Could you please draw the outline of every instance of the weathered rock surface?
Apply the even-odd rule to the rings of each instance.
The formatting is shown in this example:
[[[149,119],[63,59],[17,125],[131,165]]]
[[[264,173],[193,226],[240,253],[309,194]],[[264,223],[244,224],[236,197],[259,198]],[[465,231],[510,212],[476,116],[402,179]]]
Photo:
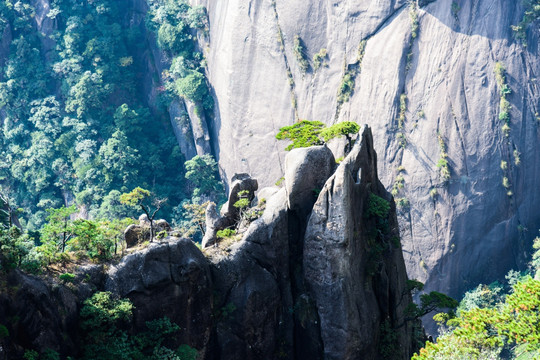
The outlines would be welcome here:
[[[332,153],[325,145],[306,148],[293,149],[287,156],[285,160],[285,187],[288,197],[288,205],[289,209],[296,211],[304,217],[308,215],[312,208],[314,199],[315,199],[327,180],[333,172],[336,165],[334,157]]]
[[[323,147],[293,152],[286,173],[294,176],[294,180],[267,199],[264,213],[249,226],[242,239],[206,249],[206,256],[188,239],[168,238],[126,256],[118,263],[107,266],[90,265],[80,268],[72,285],[58,284],[52,279],[44,280],[13,271],[8,279],[6,290],[0,293],[0,323],[6,324],[11,335],[5,348],[11,358],[19,356],[24,348],[57,350],[63,355],[79,356],[81,333],[78,329],[78,311],[83,301],[97,291],[109,291],[116,296],[129,298],[134,305],[132,333],[144,329],[146,321],[166,316],[183,330],[175,341],[197,348],[201,359],[215,360],[274,359],[380,359],[380,345],[389,341],[381,330],[383,323],[395,332],[395,359],[410,358],[413,343],[411,327],[403,322],[403,310],[412,301],[406,287],[405,265],[398,244],[392,245],[389,238],[398,236],[394,206],[383,221],[388,226],[381,229],[378,220],[364,216],[370,192],[392,201],[378,179],[370,129],[365,128],[361,141],[332,175],[335,165],[331,152]],[[322,192],[317,196],[306,190],[321,183]],[[316,170],[299,157],[299,153],[315,162]],[[16,321],[8,321],[13,313],[21,317]]]
[[[325,359],[354,359],[361,353],[363,358],[378,358],[378,344],[373,341],[373,334],[379,333],[383,322],[388,320],[393,329],[404,323],[404,312],[407,301],[402,301],[407,278],[401,248],[393,239],[400,239],[393,201],[376,176],[377,172],[376,156],[373,150],[371,133],[368,129],[363,132],[362,142],[356,144],[346,159],[342,161],[335,173],[326,183],[315,204],[307,225],[304,243],[303,268],[308,290],[314,299],[319,317]],[[370,194],[377,195],[393,203],[388,219],[375,219],[366,217],[366,211],[370,204]],[[410,334],[401,330],[396,345],[403,359],[408,359],[407,354],[411,353]],[[381,230],[382,226],[376,221],[383,221],[386,228]],[[377,236],[377,231],[386,232],[383,236]],[[375,246],[380,246],[380,252],[373,251]]]
[[[316,202],[312,192],[307,196],[302,185],[291,182],[291,189],[282,189],[269,199],[263,216],[252,224],[241,241],[229,248],[229,256],[212,249],[214,283],[218,294],[226,294],[219,302],[223,317],[217,324],[217,343],[220,359],[286,358],[291,359],[378,359],[382,339],[381,326],[386,321],[398,334],[395,343],[398,358],[409,359],[412,349],[410,325],[404,323],[403,311],[412,299],[405,289],[407,277],[400,247],[391,244],[391,238],[399,239],[394,206],[388,217],[388,234],[379,240],[385,244],[384,251],[376,261],[372,260],[373,248],[370,237],[376,230],[374,220],[364,218],[364,208],[371,192],[391,200],[376,176],[376,158],[372,145],[371,132],[366,128],[362,142],[326,182]],[[294,174],[296,181],[305,184],[304,178],[314,170],[302,162],[287,161],[286,174]],[[330,151],[322,147],[313,149],[313,154]],[[313,159],[334,159],[331,153],[327,156],[317,156]],[[313,211],[303,212],[306,208],[315,204]],[[290,155],[292,160],[302,152],[298,151]],[[318,181],[324,177],[324,171],[320,171]],[[299,195],[289,190],[298,189]],[[291,197],[301,200],[290,202]],[[305,157],[310,152],[302,151]]]
[[[519,23],[523,13],[522,2],[501,0],[422,1],[418,10],[418,29],[416,38],[412,37],[410,12],[407,0],[359,1],[346,0],[326,1],[196,0],[207,6],[210,19],[210,39],[207,54],[209,75],[217,103],[213,145],[224,173],[248,172],[260,180],[262,187],[272,184],[284,174],[285,143],[277,142],[274,136],[282,126],[293,124],[296,118],[322,121],[328,124],[344,120],[370,124],[373,130],[382,182],[389,190],[402,175],[404,185],[396,197],[409,200],[410,207],[401,209],[399,217],[406,263],[410,276],[426,282],[426,288],[457,295],[480,282],[492,282],[520,264],[540,221],[540,182],[537,160],[540,153],[538,122],[540,91],[537,72],[540,67],[538,24],[529,27],[526,48],[515,42],[510,26]],[[509,137],[503,134],[499,119],[499,92],[493,70],[498,60],[506,65],[508,84],[513,92],[507,97],[512,106]],[[340,107],[337,97],[345,68],[358,70],[350,100]],[[301,36],[311,68],[303,75],[293,52],[295,34]],[[445,144],[451,178],[445,182],[437,165],[442,153],[438,135]],[[314,71],[312,57],[322,48],[327,49],[326,65]],[[406,96],[403,129],[398,128],[401,94]],[[362,61],[358,63],[358,47],[362,40],[367,40]],[[502,183],[503,177],[508,177],[513,195],[509,197]],[[408,145],[401,147],[398,132],[404,135]],[[500,170],[501,161],[508,162],[508,170]],[[283,33],[283,49],[278,39],[278,32]],[[513,151],[520,159],[517,166]],[[438,195],[429,196],[433,188]]]
[[[243,173],[241,174],[236,174],[232,177],[230,191],[228,200],[222,207],[221,215],[218,215],[216,205],[212,202],[208,204],[206,211],[206,230],[202,242],[202,248],[215,244],[217,240],[217,231],[231,227],[240,221],[240,209],[234,205],[242,198],[246,198],[251,203],[255,196],[255,192],[258,188],[258,181],[250,177],[248,174]],[[242,196],[239,194],[243,192]]]
[[[50,349],[67,353],[76,354],[78,350],[78,345],[72,331],[78,327],[78,298],[74,293],[64,286],[51,286],[37,277],[27,275],[15,269],[4,280],[0,294],[0,324],[6,326],[9,332],[9,336],[0,340],[3,346],[0,352],[0,358],[11,359],[22,359],[24,348]]]
[[[129,298],[134,304],[136,311],[134,316],[135,326],[144,330],[145,322],[166,316],[173,322],[178,324],[183,330],[180,334],[179,344],[186,343],[202,351],[201,357],[206,359],[211,333],[213,304],[212,281],[208,261],[190,239],[178,239],[170,242],[150,244],[148,248],[124,258],[121,263],[113,267],[108,271],[104,289],[120,296]]]
[[[139,218],[139,225],[132,224],[127,227],[124,232],[124,239],[128,248],[136,246],[140,244],[145,241],[149,241],[151,233],[151,224],[146,214],[142,214]],[[162,219],[159,219],[154,221],[153,225],[154,237],[158,236],[159,234],[165,232],[167,235],[172,229],[166,220]]]

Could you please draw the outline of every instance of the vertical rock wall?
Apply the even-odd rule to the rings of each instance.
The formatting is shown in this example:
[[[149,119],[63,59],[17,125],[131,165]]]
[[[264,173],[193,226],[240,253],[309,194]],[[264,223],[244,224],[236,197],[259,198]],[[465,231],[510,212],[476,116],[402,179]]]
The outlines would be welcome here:
[[[282,177],[285,143],[277,142],[274,137],[280,127],[294,123],[297,118],[322,121],[328,124],[345,120],[369,124],[373,130],[382,182],[387,189],[397,188],[399,218],[409,276],[426,282],[427,288],[457,296],[479,282],[489,282],[501,277],[510,269],[520,266],[540,223],[538,160],[540,155],[538,121],[540,108],[538,23],[528,29],[527,48],[514,40],[511,25],[519,23],[524,10],[520,1],[490,0],[438,0],[412,10],[407,1],[336,1],[224,0],[198,2],[207,6],[210,20],[210,39],[206,52],[209,76],[216,96],[216,121],[213,127],[214,146],[227,179],[235,172],[250,172],[264,187]],[[500,95],[494,72],[496,62],[504,63],[507,73],[506,80],[512,91],[507,98],[511,105],[508,137],[503,131],[499,115]],[[338,93],[345,73],[353,74],[355,79],[349,101],[339,104]],[[303,74],[294,52],[294,39],[297,34],[303,40],[303,52],[311,67]],[[313,55],[327,48],[326,66],[314,70]],[[445,178],[437,165],[445,153],[450,177]],[[507,169],[501,170],[501,161],[507,162]],[[357,52],[361,44],[365,46],[363,53]],[[503,187],[503,177],[508,179],[507,187]]]

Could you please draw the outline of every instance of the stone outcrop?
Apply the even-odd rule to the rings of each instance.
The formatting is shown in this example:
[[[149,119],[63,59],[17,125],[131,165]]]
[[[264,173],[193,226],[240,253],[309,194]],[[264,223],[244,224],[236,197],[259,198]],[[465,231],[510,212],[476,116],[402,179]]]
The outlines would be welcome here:
[[[266,210],[261,218],[252,223],[242,240],[232,245],[225,256],[212,248],[209,253],[213,266],[214,286],[220,296],[218,303],[223,315],[217,322],[216,346],[221,359],[284,359],[379,359],[382,343],[388,342],[381,328],[388,325],[396,335],[393,341],[395,359],[409,359],[412,349],[412,326],[404,322],[403,310],[412,301],[406,289],[407,276],[401,251],[395,209],[391,198],[377,178],[375,154],[370,130],[366,127],[361,140],[332,176],[335,165],[332,154],[324,147],[292,150],[288,157],[286,173],[294,175],[295,181],[285,180],[288,185],[267,200]],[[365,212],[370,192],[388,200],[392,205],[385,222],[386,228],[384,236],[377,237],[376,219],[366,218]],[[307,156],[317,163],[316,168],[301,160]],[[314,194],[312,186],[321,185],[321,194]]]
[[[128,226],[124,232],[124,239],[126,243],[127,248],[133,247],[150,240],[151,224],[146,214],[142,214],[139,218],[139,224],[132,224]],[[160,233],[164,232],[168,234],[172,229],[168,222],[163,219],[159,219],[154,221],[153,227],[154,233],[154,237],[158,236]]]
[[[241,173],[243,174],[236,174],[232,177],[229,197],[227,202],[222,207],[221,215],[218,214],[215,203],[211,202],[208,205],[206,211],[206,228],[202,243],[203,248],[214,244],[217,240],[217,231],[232,227],[240,222],[240,209],[234,205],[241,198],[240,193],[243,192],[245,198],[251,203],[255,196],[255,192],[258,188],[258,181],[252,178],[247,174]]]
[[[304,239],[303,266],[308,293],[312,295],[320,322],[320,329],[325,359],[354,359],[361,353],[363,358],[378,358],[378,344],[373,341],[373,334],[379,333],[383,322],[388,321],[391,328],[396,328],[404,322],[404,312],[407,301],[402,301],[407,278],[399,240],[399,233],[393,200],[377,177],[376,155],[373,150],[371,133],[367,129],[363,135],[362,142],[357,144],[325,184],[311,212]],[[367,216],[372,195],[376,195],[392,204],[387,218],[381,219]],[[405,331],[397,332],[396,347],[399,354],[411,353],[409,334]]]
[[[272,185],[284,174],[285,144],[274,139],[280,127],[293,124],[297,119],[320,120],[327,124],[347,120],[372,126],[382,184],[389,190],[403,177],[403,186],[395,197],[409,200],[409,206],[398,209],[405,260],[410,276],[426,282],[426,288],[457,296],[481,282],[488,283],[504,276],[508,270],[525,264],[524,257],[540,221],[540,192],[532,190],[540,188],[538,125],[540,93],[537,71],[540,67],[538,21],[527,29],[527,48],[517,42],[511,28],[521,20],[524,10],[522,1],[494,0],[421,0],[416,11],[410,9],[408,0],[355,1],[351,0],[322,1],[284,0],[209,1],[194,0],[208,7],[210,34],[206,54],[209,77],[218,105],[213,133],[213,145],[226,178],[237,172],[248,172],[259,180],[261,187]],[[507,137],[501,129],[503,123],[498,120],[500,96],[494,72],[496,62],[504,62],[510,89],[510,131]],[[353,89],[348,102],[339,101],[338,94],[346,71],[354,75]],[[310,67],[304,74],[294,54],[294,41],[296,34],[303,40],[305,57]],[[447,155],[450,178],[446,182],[437,165],[444,151]],[[325,65],[315,70],[312,58],[322,49],[326,49]],[[410,11],[415,11],[418,25],[413,38]],[[399,126],[400,98],[404,100],[404,123]],[[508,170],[500,170],[501,160],[508,164]],[[503,187],[503,177],[507,178],[511,188]],[[358,50],[361,43],[364,51],[361,57]],[[441,150],[438,134],[446,149]]]
[[[285,180],[286,186],[276,191],[264,191],[269,195],[263,215],[249,225],[242,239],[211,247],[201,252],[191,240],[170,237],[127,255],[118,262],[106,266],[90,265],[80,268],[72,284],[59,284],[53,279],[41,279],[14,271],[9,276],[7,290],[0,292],[0,324],[7,324],[10,334],[9,343],[3,345],[11,358],[19,356],[24,348],[58,350],[62,355],[79,356],[81,333],[78,329],[78,311],[83,301],[97,291],[108,291],[116,296],[130,299],[134,306],[132,333],[143,330],[147,321],[166,316],[183,329],[176,341],[196,348],[202,360],[287,359],[380,359],[382,347],[387,354],[391,346],[392,359],[409,359],[412,352],[413,336],[411,325],[404,321],[404,308],[412,302],[406,286],[407,277],[399,243],[395,210],[392,199],[378,180],[376,158],[370,129],[366,127],[359,142],[337,168],[332,153],[323,146],[291,151],[286,172],[294,178]],[[387,213],[375,218],[369,211],[371,198],[376,195],[387,204]],[[16,321],[9,321],[13,313],[21,317]]]

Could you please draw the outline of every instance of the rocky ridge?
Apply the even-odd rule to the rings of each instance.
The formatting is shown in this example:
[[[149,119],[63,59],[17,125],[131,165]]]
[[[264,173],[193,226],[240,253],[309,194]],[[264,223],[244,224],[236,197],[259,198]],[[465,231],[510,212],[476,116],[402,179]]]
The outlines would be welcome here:
[[[401,250],[393,200],[378,180],[376,158],[370,129],[366,127],[359,141],[338,167],[331,152],[324,146],[293,150],[288,158],[285,186],[268,198],[263,215],[251,224],[241,238],[226,245],[218,244],[205,250],[206,256],[188,239],[171,238],[126,256],[117,264],[81,268],[73,284],[68,285],[44,280],[15,271],[10,273],[0,296],[0,323],[7,324],[10,336],[2,340],[3,357],[19,353],[22,347],[38,349],[51,348],[65,354],[78,355],[81,339],[77,338],[78,310],[82,301],[96,291],[109,291],[117,296],[129,298],[135,306],[133,331],[141,330],[147,320],[167,316],[183,329],[178,341],[197,348],[202,359],[302,359],[307,357],[315,359],[381,359],[381,346],[388,346],[390,336],[384,329],[394,329],[391,342],[396,359],[408,359],[412,351],[412,324],[405,322],[404,310],[411,301],[406,285],[407,278]],[[372,196],[387,200],[388,212],[378,217],[370,213]]]
[[[259,180],[262,188],[272,184],[284,174],[285,146],[273,138],[279,128],[300,119],[320,120],[327,124],[345,120],[369,124],[373,129],[382,183],[400,199],[398,213],[406,265],[410,277],[425,281],[427,289],[445,292],[456,297],[480,282],[488,283],[503,276],[509,269],[522,267],[540,219],[538,187],[538,114],[540,110],[540,90],[537,71],[540,66],[538,53],[539,33],[537,23],[530,26],[526,34],[527,48],[516,41],[510,27],[521,20],[524,9],[522,1],[488,0],[443,0],[410,2],[405,0],[362,1],[338,0],[330,4],[324,1],[236,0],[213,1],[191,0],[191,4],[207,6],[210,27],[208,36],[199,35],[199,42],[208,63],[208,74],[216,106],[213,118],[201,120],[194,116],[192,107],[178,98],[168,109],[178,142],[186,157],[211,152],[218,156],[224,180],[236,173],[249,173]],[[158,50],[153,36],[143,28],[148,4],[141,0],[128,0],[125,23],[142,31],[144,47],[138,59],[147,68],[141,90],[150,103],[156,98],[160,74],[168,60]],[[505,65],[509,89],[510,114],[509,131],[499,120],[500,90],[493,70],[498,62]],[[37,31],[50,36],[56,25],[46,14],[50,6],[48,0],[35,0]],[[1,36],[0,63],[6,60],[12,35],[8,26]],[[295,52],[297,36],[301,41],[301,54],[308,65],[305,71]],[[43,50],[53,47],[49,36],[43,36]],[[438,165],[441,159],[448,161],[444,171]],[[322,53],[319,66],[315,62],[315,55]],[[345,95],[338,89],[349,89]]]

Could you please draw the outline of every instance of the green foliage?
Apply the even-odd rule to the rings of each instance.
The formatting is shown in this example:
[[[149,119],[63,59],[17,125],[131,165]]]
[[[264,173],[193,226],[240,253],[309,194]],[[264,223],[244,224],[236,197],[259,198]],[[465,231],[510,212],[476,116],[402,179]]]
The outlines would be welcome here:
[[[289,126],[282,127],[276,137],[276,139],[281,140],[289,139],[293,142],[285,148],[288,151],[294,148],[306,147],[323,144],[334,138],[341,136],[345,136],[349,140],[348,149],[352,147],[352,135],[358,133],[360,126],[353,122],[343,122],[327,127],[322,123],[318,121],[313,121],[304,120]]]
[[[128,322],[131,320],[133,307],[129,300],[115,299],[110,292],[97,292],[89,298],[85,300],[80,312],[81,322],[81,328],[86,331],[91,335],[97,336],[108,331],[115,331],[121,322]]]
[[[41,355],[40,358],[40,360],[60,360],[60,356],[59,353],[51,349],[45,349]]]
[[[387,218],[390,210],[390,203],[386,200],[370,192],[366,212],[366,216],[370,217],[375,216],[383,219]]]
[[[233,206],[239,209],[244,209],[248,207],[250,203],[248,198],[242,198],[233,204]]]
[[[398,142],[399,146],[403,149],[405,149],[408,143],[407,139],[404,133],[403,132],[399,132],[397,135]]]
[[[114,299],[109,292],[98,292],[85,301],[80,313],[82,321],[80,326],[84,332],[84,359],[101,359],[110,360],[119,359],[123,360],[134,359],[168,359],[195,360],[198,352],[186,345],[182,345],[175,350],[170,348],[166,345],[171,341],[180,330],[179,326],[173,323],[167,318],[156,319],[146,323],[147,331],[134,335],[126,331],[131,325],[133,306],[128,299]]]
[[[451,7],[451,11],[454,18],[457,22],[459,20],[458,16],[459,12],[461,9],[460,5],[455,1],[452,1]]]
[[[24,233],[17,227],[14,226],[8,229],[0,228],[0,270],[7,270],[19,267],[29,271],[35,271],[39,266],[39,260],[35,259],[33,255],[34,241],[28,235]]]
[[[316,71],[322,66],[327,66],[327,62],[326,64],[325,60],[327,57],[327,49],[323,48],[320,51],[313,56],[313,67],[314,71]]]
[[[301,70],[304,74],[309,68],[309,63],[306,56],[306,50],[303,42],[299,35],[296,35],[294,38],[293,52]]]
[[[23,357],[26,360],[39,360],[39,354],[34,350],[25,350]]]
[[[522,276],[516,273],[508,275],[511,291],[504,295],[501,284],[495,283],[488,286],[480,285],[475,289],[467,293],[459,305],[457,318],[437,316],[437,321],[448,326],[438,338],[436,343],[426,343],[425,347],[413,356],[413,360],[442,359],[451,354],[450,358],[458,357],[462,358],[479,359],[498,358],[503,349],[512,354],[504,358],[527,359],[536,358],[540,353],[540,280],[535,279],[528,275]],[[537,269],[536,261],[538,256],[537,251],[533,255],[532,268]],[[540,240],[535,239],[534,249],[540,248]]]
[[[190,71],[188,75],[176,81],[176,87],[178,94],[191,101],[198,103],[202,103],[205,109],[212,109],[213,102],[209,99],[212,99],[209,93],[208,86],[206,82],[205,76],[201,73],[197,71]]]
[[[421,291],[424,289],[424,285],[423,283],[419,281],[414,279],[409,279],[411,280],[407,280],[406,287],[407,285],[407,291],[412,293],[413,294]]]
[[[345,136],[350,140],[350,135],[358,133],[360,129],[359,125],[353,122],[345,121],[347,122],[342,122],[338,123],[326,128],[321,131],[320,136],[327,142],[334,138],[341,136]]]
[[[354,90],[355,84],[355,80],[356,72],[351,70],[345,72],[342,78],[338,92],[337,99],[338,105],[348,102]]]
[[[294,148],[307,147],[315,145],[320,145],[323,143],[319,137],[321,132],[324,127],[324,123],[317,121],[313,121],[303,120],[293,125],[282,127],[276,136],[276,139],[281,140],[289,139],[293,142],[285,148],[288,151]]]
[[[381,324],[379,330],[379,349],[380,359],[386,360],[391,360],[399,358],[401,355],[398,338],[396,330],[392,328],[391,324],[389,319],[385,319]]]
[[[42,50],[43,37],[35,29],[34,8],[27,2],[6,3],[0,14],[0,28],[10,27],[13,39],[0,84],[0,99],[5,115],[0,142],[0,185],[13,189],[13,198],[24,210],[23,221],[30,230],[38,230],[45,220],[45,209],[60,206],[66,197],[75,197],[79,205],[86,207],[92,216],[99,214],[103,199],[113,191],[125,191],[124,186],[142,185],[161,195],[166,194],[177,202],[183,197],[182,181],[184,175],[176,170],[183,161],[169,122],[159,119],[164,113],[152,117],[138,91],[137,76],[142,70],[137,59],[139,38],[128,22],[123,21],[123,9],[120,2],[111,0],[89,1],[75,4],[72,0],[54,0],[47,16],[55,21],[55,31],[51,36],[56,44],[46,55]],[[203,23],[200,9],[185,12],[188,23]]]
[[[217,231],[216,236],[221,239],[226,238],[232,237],[232,236],[236,235],[236,230],[228,228],[225,229]]]
[[[204,73],[204,62],[201,54],[195,51],[195,39],[192,34],[198,29],[206,30],[207,22],[205,8],[201,6],[191,7],[186,1],[165,1],[149,0],[149,9],[146,24],[148,29],[157,33],[158,46],[169,54],[173,60],[169,69],[164,71],[162,75],[169,99],[177,95],[195,103],[199,112],[212,110],[213,106],[213,100]]]
[[[224,192],[223,185],[219,180],[217,163],[210,154],[206,154],[201,156],[197,155],[190,160],[185,162],[184,166],[186,170],[185,177],[191,184],[193,193],[192,198],[198,198],[202,196],[210,200],[217,202]]]
[[[527,36],[526,31],[530,25],[536,22],[540,19],[540,0],[523,0],[524,12],[522,20],[516,26],[511,26],[514,32],[514,35],[517,40],[522,42],[525,47],[527,46]]]
[[[396,203],[397,207],[405,211],[408,211],[410,208],[410,203],[408,199],[404,197],[400,198],[396,198]]]
[[[151,192],[147,190],[140,187],[136,187],[136,188],[131,191],[132,192],[121,194],[120,199],[121,203],[129,206],[136,207],[140,206],[145,200],[151,196]]]
[[[185,200],[175,209],[175,216],[173,222],[173,224],[181,229],[181,233],[185,236],[191,238],[195,241],[201,241],[206,229],[206,209],[209,203],[209,201],[200,204]]]
[[[6,326],[2,324],[0,324],[0,340],[1,342],[4,338],[9,337],[9,332]]]
[[[536,237],[533,242],[533,247],[534,251],[532,257],[531,265],[537,275],[539,270],[540,272],[540,237]]]
[[[418,17],[418,11],[417,4],[415,1],[411,1],[409,7],[409,14],[411,29],[411,36],[414,40],[417,37],[418,33],[419,24]]]
[[[338,89],[337,96],[337,112],[335,118],[337,118],[342,105],[347,102],[348,102],[350,98],[354,91],[355,83],[356,76],[360,73],[363,59],[365,52],[366,40],[362,40],[359,45],[358,48],[357,58],[355,63],[345,68],[344,69],[342,80]]]
[[[401,129],[403,128],[405,120],[405,114],[407,110],[407,95],[405,94],[401,94],[400,97],[400,110],[398,118],[398,128]]]
[[[441,134],[438,134],[438,138],[440,151],[440,157],[437,166],[439,168],[441,177],[444,181],[449,181],[451,176],[447,158],[448,158],[448,155],[446,151],[446,145],[443,138]]]
[[[61,274],[59,277],[60,280],[66,283],[72,283],[74,280],[76,276],[74,274],[70,273],[63,273],[65,274]]]

